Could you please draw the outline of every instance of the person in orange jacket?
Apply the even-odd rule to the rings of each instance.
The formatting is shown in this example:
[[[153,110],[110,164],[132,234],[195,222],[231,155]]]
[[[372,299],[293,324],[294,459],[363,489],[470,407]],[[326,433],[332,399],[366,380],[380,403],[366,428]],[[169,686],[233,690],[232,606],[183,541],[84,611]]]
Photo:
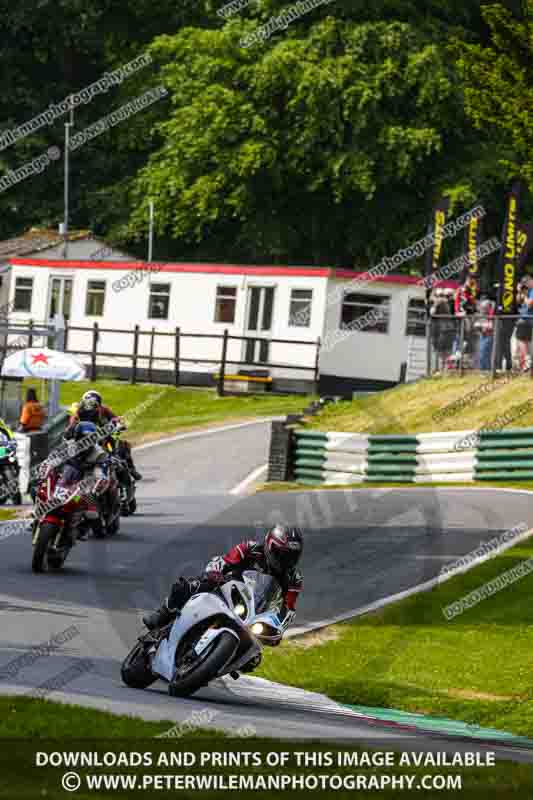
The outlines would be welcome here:
[[[26,399],[21,412],[19,423],[19,430],[26,433],[39,430],[41,429],[45,419],[46,414],[44,409],[39,402],[35,389],[29,388],[26,394]]]

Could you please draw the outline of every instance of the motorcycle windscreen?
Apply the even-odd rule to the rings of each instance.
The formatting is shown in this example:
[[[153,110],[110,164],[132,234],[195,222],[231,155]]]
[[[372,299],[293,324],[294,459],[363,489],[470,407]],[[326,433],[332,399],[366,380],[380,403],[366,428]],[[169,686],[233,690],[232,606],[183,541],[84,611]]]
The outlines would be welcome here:
[[[257,614],[262,613],[267,610],[275,609],[280,607],[282,599],[281,594],[281,588],[277,580],[272,576],[255,571],[245,571],[244,575],[249,583],[253,583],[253,589],[255,608]]]
[[[63,470],[58,480],[57,485],[61,487],[67,488],[72,486],[80,481],[82,477],[82,473],[79,469],[72,465],[66,465]]]
[[[81,481],[82,475],[81,471],[75,467],[67,464],[60,475],[54,490],[54,496],[55,500],[65,504],[75,493],[76,487],[79,483]]]

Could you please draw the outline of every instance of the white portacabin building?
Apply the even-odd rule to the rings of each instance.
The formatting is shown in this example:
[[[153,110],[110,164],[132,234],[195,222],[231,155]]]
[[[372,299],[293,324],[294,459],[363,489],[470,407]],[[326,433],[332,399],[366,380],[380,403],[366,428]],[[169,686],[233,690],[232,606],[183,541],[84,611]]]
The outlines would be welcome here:
[[[61,313],[68,322],[67,350],[89,356],[96,322],[98,326],[98,365],[106,365],[118,372],[130,369],[135,325],[139,326],[138,349],[141,380],[151,350],[153,371],[172,373],[175,350],[176,327],[180,329],[180,367],[185,383],[195,374],[199,383],[212,381],[221,357],[221,340],[207,335],[221,336],[226,328],[230,337],[248,337],[248,341],[229,338],[227,351],[228,371],[262,367],[272,376],[274,388],[287,391],[312,383],[318,337],[322,342],[319,361],[321,393],[349,395],[353,391],[395,386],[416,342],[425,343],[424,309],[425,289],[415,276],[387,275],[375,280],[359,279],[365,274],[334,268],[181,263],[156,264],[147,272],[147,262],[49,258],[32,257],[11,257],[6,297],[11,309],[10,322],[47,321]],[[350,331],[348,327],[364,317],[365,323],[362,330]],[[133,270],[137,280],[121,280]],[[308,367],[304,372],[293,367]]]

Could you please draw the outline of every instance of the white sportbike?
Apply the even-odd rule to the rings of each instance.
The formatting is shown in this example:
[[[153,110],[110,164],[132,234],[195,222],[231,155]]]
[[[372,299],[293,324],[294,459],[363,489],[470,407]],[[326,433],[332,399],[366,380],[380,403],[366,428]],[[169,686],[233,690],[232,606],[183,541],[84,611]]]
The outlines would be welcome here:
[[[254,572],[245,572],[242,580],[231,580],[209,592],[195,594],[186,603],[174,622],[158,630],[141,636],[122,664],[121,673],[124,682],[132,688],[146,688],[160,678],[167,682],[170,696],[187,697],[217,678],[228,674],[237,679],[240,669],[245,668],[259,656],[263,645],[275,646],[280,643],[284,630],[275,610],[276,592],[272,598],[271,579],[267,579],[267,586],[259,579],[266,577]]]

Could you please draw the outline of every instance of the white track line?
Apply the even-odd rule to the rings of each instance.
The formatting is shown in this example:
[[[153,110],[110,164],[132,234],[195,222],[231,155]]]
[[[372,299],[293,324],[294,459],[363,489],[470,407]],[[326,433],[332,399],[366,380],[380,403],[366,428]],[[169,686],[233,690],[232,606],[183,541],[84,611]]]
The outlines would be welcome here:
[[[464,573],[512,547],[533,535],[533,528],[515,537],[512,541],[503,543],[500,547],[496,548],[490,553],[474,559],[469,563],[456,569],[438,576],[401,592],[394,594],[353,610],[331,618],[290,630],[284,636],[289,638],[307,633],[369,613],[418,593],[427,591],[445,582],[451,578]]]
[[[269,464],[264,464],[254,470],[235,487],[231,491],[230,489],[230,494],[235,495],[239,495],[263,473],[267,470]]]
[[[210,436],[227,431],[270,422],[283,419],[285,417],[270,417],[268,418],[263,418],[247,422],[234,424],[215,428],[208,428],[204,430],[175,435],[132,448],[132,451],[137,452],[182,440]]]

